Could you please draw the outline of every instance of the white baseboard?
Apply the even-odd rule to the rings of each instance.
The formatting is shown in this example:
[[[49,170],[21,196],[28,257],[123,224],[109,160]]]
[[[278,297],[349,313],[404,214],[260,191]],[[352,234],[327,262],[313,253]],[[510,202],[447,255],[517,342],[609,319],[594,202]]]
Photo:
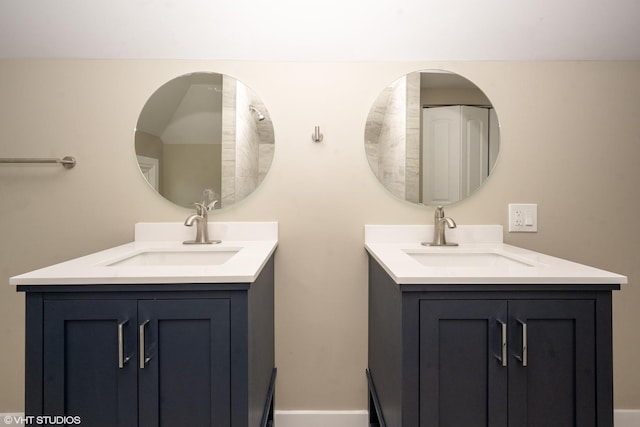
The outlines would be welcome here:
[[[335,427],[368,427],[368,411],[364,410],[344,411],[282,411],[276,410],[274,413],[274,427],[324,427],[328,426]],[[640,426],[640,410],[614,410],[614,427],[636,427]]]
[[[614,410],[614,427],[635,427],[640,426],[640,410]]]
[[[334,427],[368,427],[369,418],[367,410],[333,411],[290,410],[292,411],[278,410],[274,410],[274,427],[325,427],[329,426]]]

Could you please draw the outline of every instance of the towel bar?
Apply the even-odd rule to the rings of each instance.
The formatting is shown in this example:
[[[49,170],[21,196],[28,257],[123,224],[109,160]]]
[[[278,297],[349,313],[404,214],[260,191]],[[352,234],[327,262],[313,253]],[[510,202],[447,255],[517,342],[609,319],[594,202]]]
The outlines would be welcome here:
[[[30,164],[51,163],[60,164],[66,169],[70,169],[76,166],[76,159],[72,156],[66,156],[61,159],[57,158],[0,158],[0,164]]]

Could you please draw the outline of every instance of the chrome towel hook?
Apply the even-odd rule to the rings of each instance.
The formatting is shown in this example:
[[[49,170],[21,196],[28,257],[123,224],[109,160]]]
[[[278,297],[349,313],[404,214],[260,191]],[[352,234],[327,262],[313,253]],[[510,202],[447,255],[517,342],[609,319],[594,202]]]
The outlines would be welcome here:
[[[319,126],[315,126],[315,130],[313,134],[312,135],[312,141],[316,143],[318,143],[323,141],[323,135],[324,134],[320,133],[320,128]]]

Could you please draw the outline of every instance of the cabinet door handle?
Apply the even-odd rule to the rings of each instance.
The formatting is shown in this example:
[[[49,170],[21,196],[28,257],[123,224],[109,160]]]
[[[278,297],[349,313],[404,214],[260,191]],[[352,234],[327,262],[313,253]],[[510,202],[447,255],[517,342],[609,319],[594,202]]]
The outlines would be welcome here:
[[[128,323],[128,319],[118,324],[118,368],[123,369],[125,364],[130,360],[130,357],[124,357],[124,326]]]
[[[139,325],[139,348],[140,346],[139,355],[139,368],[144,370],[146,363],[151,359],[146,358],[145,349],[146,340],[145,339],[145,334],[146,326],[149,322],[149,320],[145,320],[144,322]]]
[[[497,319],[496,319],[501,328],[501,357],[496,356],[496,357],[503,367],[507,367],[507,324]]]
[[[521,362],[523,367],[527,367],[528,361],[528,347],[527,340],[528,342],[527,333],[527,323],[517,319],[517,323],[521,325],[522,335],[522,341],[521,356],[515,356],[517,360]]]

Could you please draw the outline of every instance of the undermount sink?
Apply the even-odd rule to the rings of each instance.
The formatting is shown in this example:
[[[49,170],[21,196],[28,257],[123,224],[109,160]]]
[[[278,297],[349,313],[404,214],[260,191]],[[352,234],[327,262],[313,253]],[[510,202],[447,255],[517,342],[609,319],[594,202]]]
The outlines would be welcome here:
[[[534,267],[534,265],[528,262],[496,252],[480,251],[458,251],[453,248],[444,250],[452,252],[437,251],[403,250],[407,255],[421,264],[430,267],[474,268],[495,268],[516,266],[523,267]]]
[[[173,250],[154,249],[141,252],[135,254],[108,264],[106,266],[178,266],[201,265],[222,265],[240,251],[240,248],[221,248],[209,247],[204,250]]]
[[[370,257],[370,267],[374,260],[396,284],[401,286],[420,285],[431,286],[488,284],[486,285],[545,284],[614,284],[627,283],[626,277],[620,275],[507,244],[503,242],[504,231],[501,225],[459,225],[454,229],[447,230],[449,242],[456,242],[459,246],[425,246],[421,243],[431,241],[436,227],[429,225],[365,225],[365,247]]]
[[[133,241],[29,272],[10,278],[10,284],[31,286],[54,285],[147,285],[166,284],[177,285],[186,284],[191,286],[199,284],[238,284],[242,286],[255,281],[272,258],[278,243],[278,223],[274,221],[260,222],[212,222],[208,224],[210,236],[222,242],[218,244],[184,245],[183,241],[193,239],[193,230],[179,222],[136,223]]]

